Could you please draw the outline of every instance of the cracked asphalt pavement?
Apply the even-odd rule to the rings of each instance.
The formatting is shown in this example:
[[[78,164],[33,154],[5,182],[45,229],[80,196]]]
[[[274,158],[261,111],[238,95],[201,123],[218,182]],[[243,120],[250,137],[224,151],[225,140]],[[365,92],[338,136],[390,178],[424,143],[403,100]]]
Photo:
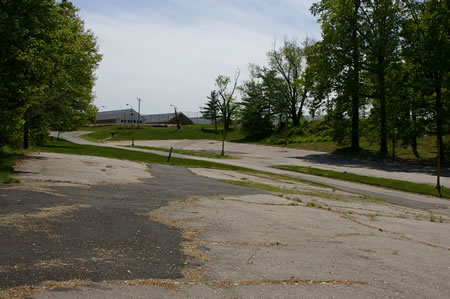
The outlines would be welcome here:
[[[70,186],[53,186],[49,189],[39,189],[6,185],[0,186],[0,289],[5,290],[23,286],[38,285],[46,281],[69,281],[73,280],[102,281],[115,281],[145,279],[175,279],[183,277],[181,272],[185,259],[184,253],[180,249],[180,243],[184,241],[179,230],[151,220],[148,215],[150,211],[166,206],[169,202],[186,200],[192,196],[207,196],[225,194],[256,194],[255,190],[225,184],[212,179],[196,176],[185,168],[161,165],[152,165],[151,170],[154,177],[135,184],[107,184],[88,187]]]

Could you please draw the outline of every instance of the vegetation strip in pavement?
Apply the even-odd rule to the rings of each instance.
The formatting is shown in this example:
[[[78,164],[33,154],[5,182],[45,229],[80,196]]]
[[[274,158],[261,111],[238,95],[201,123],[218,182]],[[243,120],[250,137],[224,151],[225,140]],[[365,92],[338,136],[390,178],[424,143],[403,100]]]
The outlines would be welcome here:
[[[327,177],[341,180],[361,183],[393,189],[403,191],[439,197],[440,195],[435,186],[427,184],[416,183],[392,179],[366,176],[346,172],[339,172],[309,167],[285,165],[275,165],[274,168],[308,174],[311,175]],[[441,187],[441,195],[445,198],[450,198],[450,190],[444,187]]]
[[[209,158],[218,159],[239,159],[241,158],[235,156],[227,155],[222,156],[222,155],[210,152],[206,152],[189,150],[177,149],[173,149],[172,152],[182,154],[194,156]],[[128,147],[132,147],[144,149],[168,152],[171,150],[167,148],[156,147],[142,146],[126,146]]]
[[[23,156],[23,154],[14,152],[0,150],[0,183],[17,183],[20,181],[19,180],[9,177],[9,176],[13,171],[13,167],[16,162],[17,159]]]
[[[219,180],[225,183],[243,187],[254,188],[263,190],[274,193],[285,194],[295,194],[314,197],[319,197],[327,199],[338,200],[343,200],[349,197],[347,195],[329,194],[325,192],[321,191],[303,191],[296,189],[292,189],[282,188],[268,184],[252,182],[247,181],[225,180]],[[358,198],[360,200],[364,200],[374,202],[381,203],[385,201],[366,195],[359,195]],[[298,201],[298,199],[294,199],[286,197],[285,198],[289,200]]]

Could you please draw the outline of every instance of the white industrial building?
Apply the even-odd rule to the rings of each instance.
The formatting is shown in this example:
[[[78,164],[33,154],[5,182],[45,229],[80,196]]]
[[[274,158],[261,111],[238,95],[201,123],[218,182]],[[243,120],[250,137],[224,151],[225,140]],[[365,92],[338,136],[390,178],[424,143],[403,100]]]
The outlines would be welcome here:
[[[139,123],[137,122],[143,123],[143,118],[133,109],[124,109],[120,110],[97,112],[97,117],[96,124],[124,124]]]
[[[133,109],[121,109],[123,110],[103,111],[97,113],[97,117],[96,124],[102,124],[106,125],[117,124],[137,124],[138,122],[142,124],[176,124],[176,118],[175,113],[156,114],[148,115],[141,115]],[[199,117],[190,118],[180,111],[177,116],[178,120],[181,125],[202,124],[210,124],[211,122],[203,118]]]

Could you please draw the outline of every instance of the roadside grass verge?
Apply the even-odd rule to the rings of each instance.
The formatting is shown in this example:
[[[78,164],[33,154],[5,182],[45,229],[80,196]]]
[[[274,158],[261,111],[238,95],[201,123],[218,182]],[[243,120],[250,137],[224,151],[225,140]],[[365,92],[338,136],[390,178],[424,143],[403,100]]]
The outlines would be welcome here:
[[[122,159],[140,162],[162,164],[166,164],[177,165],[187,167],[216,168],[230,170],[242,171],[241,167],[234,166],[223,164],[200,160],[197,160],[171,157],[170,163],[167,163],[167,157],[155,154],[145,152],[98,146],[76,144],[63,140],[53,142],[49,141],[43,146],[32,147],[34,151],[54,152],[57,153],[82,155],[97,156],[111,158]]]
[[[274,168],[291,171],[313,175],[326,177],[348,181],[361,183],[393,189],[403,191],[439,197],[440,195],[437,189],[433,185],[409,182],[405,181],[360,175],[352,173],[345,173],[308,167],[285,165],[275,165]],[[450,189],[441,186],[441,196],[450,200]]]
[[[144,152],[98,146],[76,144],[63,140],[57,140],[53,141],[47,140],[45,146],[37,146],[32,148],[33,151],[52,152],[56,153],[95,156],[119,159],[129,160],[138,162],[175,165],[193,168],[203,168],[227,170],[268,177],[275,179],[303,183],[315,186],[319,186],[334,189],[324,184],[320,184],[304,180],[257,170],[214,162],[206,161],[171,157],[170,163],[167,163],[167,157],[155,154]]]
[[[0,149],[0,183],[7,184],[13,183],[17,183],[20,181],[9,176],[13,171],[13,167],[17,159],[23,156],[23,154],[17,152],[6,150]]]
[[[239,159],[241,158],[235,156],[227,155],[222,156],[222,155],[209,152],[198,151],[179,149],[173,149],[172,152],[182,154],[194,156],[209,158],[218,159]],[[128,146],[126,147],[131,147],[144,149],[161,151],[165,152],[169,152],[171,150],[167,148],[156,147],[142,146]]]

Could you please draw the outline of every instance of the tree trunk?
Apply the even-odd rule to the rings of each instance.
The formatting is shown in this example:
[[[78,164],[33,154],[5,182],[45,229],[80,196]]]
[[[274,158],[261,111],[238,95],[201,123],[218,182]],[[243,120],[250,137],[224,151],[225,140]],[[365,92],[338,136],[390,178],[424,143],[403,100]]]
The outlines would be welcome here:
[[[395,129],[393,126],[392,133],[392,161],[395,161],[395,150],[396,142]]]
[[[360,4],[360,0],[355,0],[354,4],[354,8],[352,24],[353,54],[352,52],[353,66],[353,73],[352,108],[352,120],[351,143],[351,147],[352,151],[357,152],[360,150],[359,137],[359,107],[360,85],[360,62],[359,60],[360,56],[360,52],[358,39],[357,24],[358,12]]]
[[[291,106],[290,112],[291,114],[293,125],[294,126],[299,126],[300,124],[300,118],[298,113],[297,112],[297,108],[295,103],[294,102]]]
[[[388,154],[387,139],[387,132],[386,123],[387,119],[386,104],[386,96],[385,83],[384,68],[383,64],[385,59],[381,58],[379,60],[380,68],[378,72],[379,82],[379,89],[380,111],[380,117],[381,123],[380,130],[381,128],[380,137],[380,155],[384,157]]]
[[[417,147],[417,128],[416,124],[417,118],[416,114],[413,110],[412,114],[413,128],[413,134],[411,143],[411,147],[414,155],[416,158],[420,158],[420,156]]]
[[[299,121],[300,121],[303,115],[303,110],[304,104],[305,102],[307,97],[307,93],[306,88],[303,93],[301,103],[300,101],[300,106],[298,111],[298,115]]]
[[[28,149],[29,147],[29,114],[28,109],[25,113],[25,118],[23,140],[23,147],[24,149]]]
[[[221,155],[224,156],[224,144],[226,137],[227,126],[226,123],[226,113],[223,113],[223,124],[224,122],[223,126],[222,139],[222,144]]]
[[[436,95],[436,120],[437,132],[436,130],[437,140],[438,144],[440,145],[439,152],[440,161],[441,163],[446,161],[445,159],[443,141],[442,130],[443,132],[443,123],[442,110],[443,108],[441,94],[441,84],[438,84],[435,89]]]
[[[285,140],[285,146],[287,146],[288,142],[288,114],[286,114],[285,119],[285,126],[284,130]]]

